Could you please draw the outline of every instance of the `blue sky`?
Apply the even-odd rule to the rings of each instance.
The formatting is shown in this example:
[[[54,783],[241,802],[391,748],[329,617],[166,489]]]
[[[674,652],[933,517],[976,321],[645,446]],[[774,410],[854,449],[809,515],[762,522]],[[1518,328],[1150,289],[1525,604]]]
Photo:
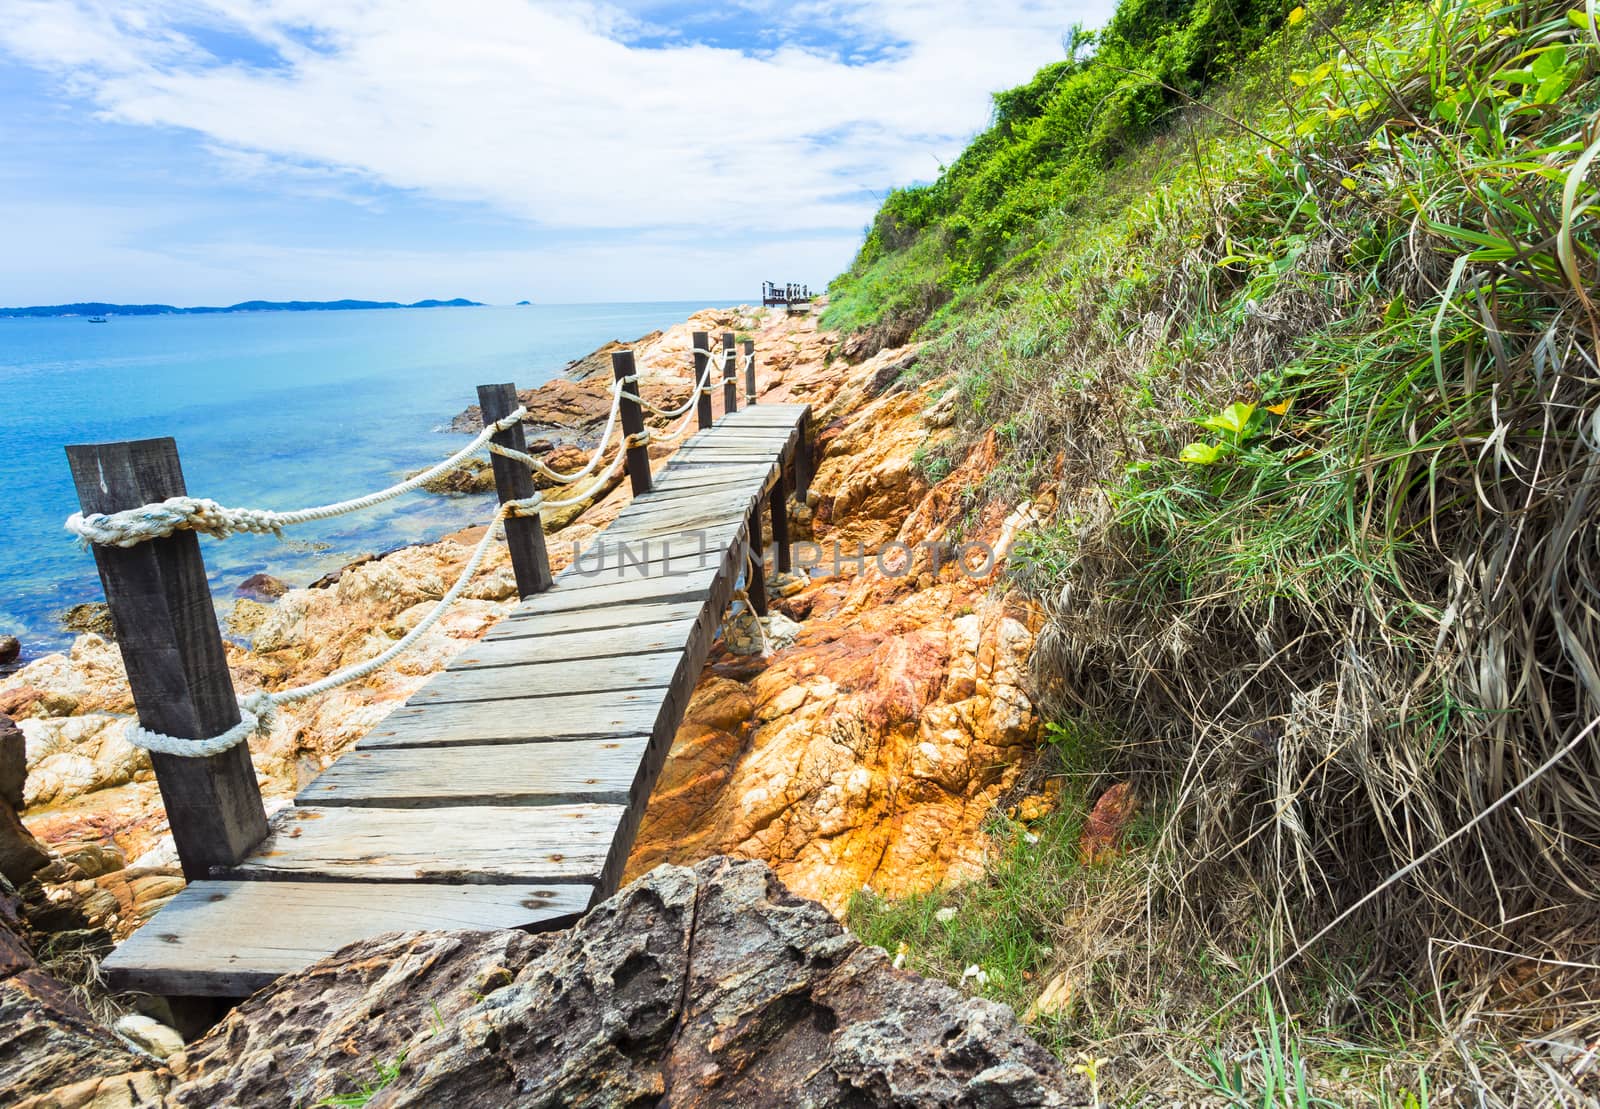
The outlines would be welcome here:
[[[0,270],[0,305],[95,299],[193,304],[265,298],[466,296],[490,302],[713,298],[752,294],[764,278],[822,283],[847,264],[879,196],[890,187],[928,180],[988,121],[988,93],[1020,82],[1062,54],[1061,35],[1071,23],[1101,24],[1111,0],[973,3],[951,0],[705,4],[507,0],[0,0],[0,217],[8,264]]]

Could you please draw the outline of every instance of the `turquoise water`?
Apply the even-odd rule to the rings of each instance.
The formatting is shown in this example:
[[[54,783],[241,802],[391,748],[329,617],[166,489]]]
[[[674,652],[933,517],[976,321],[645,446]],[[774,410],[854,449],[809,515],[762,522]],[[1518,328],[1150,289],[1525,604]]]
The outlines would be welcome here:
[[[287,510],[370,492],[454,451],[468,438],[441,430],[456,413],[474,401],[477,384],[509,380],[524,388],[549,380],[568,362],[613,339],[627,340],[681,320],[704,304],[662,302],[560,306],[129,317],[94,326],[81,319],[0,319],[0,446],[9,518],[0,533],[0,632],[18,635],[29,658],[71,642],[56,620],[61,609],[102,596],[92,558],[61,527],[77,504],[63,450],[65,444],[174,436],[190,493],[227,503]],[[301,586],[361,553],[418,541],[489,517],[493,496],[445,498],[420,492],[360,514],[295,529],[284,542],[267,536],[201,541],[218,604],[231,602],[238,582],[261,570]]]

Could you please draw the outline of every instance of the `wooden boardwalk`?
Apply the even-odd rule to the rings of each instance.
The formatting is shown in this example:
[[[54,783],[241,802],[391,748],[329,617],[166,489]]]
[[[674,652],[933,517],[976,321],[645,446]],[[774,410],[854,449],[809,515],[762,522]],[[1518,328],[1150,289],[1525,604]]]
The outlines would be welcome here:
[[[760,608],[761,573],[747,573],[747,538],[770,502],[778,534],[784,494],[806,480],[805,405],[756,405],[729,414],[691,438],[573,565],[458,657],[303,790],[250,855],[189,885],[104,962],[111,987],[173,996],[239,998],[356,940],[394,930],[564,927],[616,889],[648,799],[712,642],[742,578]]]

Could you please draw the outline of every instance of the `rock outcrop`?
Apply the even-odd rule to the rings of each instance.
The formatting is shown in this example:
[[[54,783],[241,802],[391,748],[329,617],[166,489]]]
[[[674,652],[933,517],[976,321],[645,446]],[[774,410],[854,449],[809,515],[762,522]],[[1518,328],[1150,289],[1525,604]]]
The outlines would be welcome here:
[[[22,922],[20,903],[8,884],[0,880],[0,1098],[5,1104],[40,1109],[74,1109],[78,1107],[156,1105],[164,1083],[154,1074],[155,1061],[132,1050],[87,1012],[64,985],[38,968]]]
[[[553,939],[505,932],[396,935],[346,950],[251,999],[169,1064],[175,1078],[168,1104],[183,1106],[312,1104],[371,1085],[380,1087],[370,1109],[526,1106],[1064,1106],[1089,1104],[1082,1085],[1021,1030],[1010,1010],[891,967],[888,956],[846,934],[822,907],[789,894],[765,865],[715,857],[692,868],[659,867]]]
[[[694,696],[644,817],[627,873],[724,853],[767,860],[790,887],[839,911],[863,885],[896,897],[977,875],[988,848],[983,826],[1006,801],[1034,753],[1039,725],[1027,689],[1035,616],[994,588],[1009,545],[1032,511],[987,511],[960,522],[959,543],[952,537],[966,489],[979,485],[994,463],[991,442],[932,484],[916,460],[938,446],[951,417],[948,388],[941,382],[906,384],[915,349],[886,350],[856,366],[825,365],[822,337],[802,332],[779,399],[799,396],[814,404],[820,458],[807,502],[790,513],[797,558],[812,561],[810,583],[777,604],[802,624],[791,644],[753,661],[717,651]]]

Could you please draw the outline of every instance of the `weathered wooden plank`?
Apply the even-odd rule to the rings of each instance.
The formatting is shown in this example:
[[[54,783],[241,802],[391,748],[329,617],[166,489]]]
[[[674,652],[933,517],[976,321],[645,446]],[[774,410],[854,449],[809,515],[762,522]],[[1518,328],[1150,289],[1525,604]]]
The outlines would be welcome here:
[[[275,816],[273,831],[257,852],[215,877],[227,879],[282,879],[387,882],[479,883],[524,882],[553,883],[592,882],[599,876],[624,810],[620,805],[569,804],[531,807],[482,805],[455,807],[445,813],[424,809],[348,807],[294,807]]]
[[[613,629],[622,629],[691,620],[698,614],[702,606],[696,601],[660,604],[644,603],[607,606],[560,612],[530,613],[515,608],[505,620],[491,628],[482,641],[487,642],[502,638],[576,636]],[[575,648],[564,657],[588,657],[577,653]]]
[[[450,670],[513,665],[538,660],[598,660],[629,654],[679,650],[700,606],[695,606],[695,610],[676,620],[607,628],[599,628],[552,635],[541,633],[540,620],[504,621],[494,629],[496,633],[477,642],[451,660]],[[629,611],[624,605],[609,611]]]
[[[651,653],[632,653],[600,660],[544,660],[534,641],[506,641],[535,649],[522,652],[533,657],[517,663],[449,669],[433,677],[406,702],[413,706],[475,701],[492,701],[582,693],[631,692],[662,688],[670,683],[681,655],[681,643],[668,650]]]
[[[608,605],[602,608],[580,608],[572,613],[540,613],[536,615],[514,611],[491,629],[479,643],[493,643],[503,639],[531,639],[553,640],[547,645],[553,658],[605,658],[612,653],[617,643],[636,643],[644,650],[660,650],[647,645],[656,642],[670,642],[670,626],[698,617],[702,602],[689,601],[670,605]],[[469,647],[463,655],[470,655],[475,648]],[[457,655],[453,663],[461,661],[462,655]]]
[[[676,487],[698,484],[707,484],[709,480],[702,475],[688,473],[680,455],[675,454],[673,461],[656,475],[652,495]],[[744,477],[759,478],[769,469],[777,464],[776,458],[758,458],[745,461],[741,468],[730,467],[722,474],[717,476],[716,481],[729,481]]]
[[[630,800],[602,874],[597,897],[608,896],[618,888],[643,813],[701,673],[717,629],[731,601],[742,559],[742,543],[729,547],[725,560],[711,584],[703,609],[685,641],[682,660],[677,676],[662,696],[656,726],[650,731],[650,745],[639,764],[638,772],[630,792]]]
[[[701,507],[692,513],[674,514],[655,521],[647,516],[634,517],[616,528],[602,533],[582,554],[585,564],[593,566],[600,551],[621,551],[630,556],[641,556],[645,542],[665,552],[691,555],[700,549],[708,549],[714,545],[731,541],[737,529],[734,525],[740,511],[746,512],[758,500],[752,494],[720,499],[721,510],[714,513]]]
[[[558,588],[525,601],[517,614],[527,616],[641,602],[669,604],[702,599],[706,596],[714,571],[709,568],[686,567],[680,571],[676,566],[655,577],[618,580],[607,577],[603,580],[566,572],[558,577]]]
[[[657,531],[696,527],[713,527],[725,525],[739,516],[740,510],[756,499],[757,482],[746,482],[742,487],[720,488],[707,493],[662,504],[656,503],[630,508],[618,516],[614,523],[595,537],[594,543],[602,542],[615,533],[639,530],[645,526]]]
[[[121,944],[101,965],[111,988],[171,996],[245,997],[285,974],[294,973],[350,943],[386,932],[514,928],[545,930],[567,927],[587,909],[593,889],[583,884],[510,883],[497,885],[194,881],[162,908],[158,916]]]
[[[747,480],[763,480],[778,467],[776,461],[764,463],[754,463],[741,466],[726,466],[720,472],[712,474],[675,464],[657,475],[654,496],[673,491]]]
[[[729,544],[739,537],[739,531],[725,531],[709,534],[699,530],[633,543],[623,539],[587,550],[581,563],[574,562],[575,574],[571,580],[599,583],[620,583],[632,580],[651,580],[686,570],[713,570]]]
[[[719,492],[760,491],[767,486],[776,467],[765,466],[753,472],[741,473],[730,467],[731,472],[703,475],[693,471],[683,471],[681,476],[697,478],[708,475],[710,480],[695,480],[676,483],[664,490],[660,490],[658,477],[658,491],[639,502],[637,510],[641,512],[653,507],[664,507],[686,499],[692,499]]]
[[[559,743],[471,746],[436,749],[404,748],[349,751],[301,791],[295,801],[300,806],[372,806],[390,808],[434,808],[465,805],[544,805],[578,803],[627,804],[630,787],[649,740],[644,736]]]
[[[659,483],[669,477],[676,479],[680,476],[679,471],[663,471],[655,477],[657,483],[651,494],[631,502],[628,507],[666,504],[686,496],[695,495],[701,490],[717,487],[759,486],[770,468],[766,465],[757,465],[742,474],[736,467],[705,480],[699,480],[703,476],[686,472],[681,475],[686,478],[693,477],[697,480],[675,481],[664,490]]]
[[[651,733],[662,701],[658,690],[635,693],[574,693],[558,696],[403,707],[395,710],[357,743],[357,748],[450,746],[459,744],[540,742]]]
[[[783,426],[796,424],[809,405],[776,405],[764,403],[754,411],[746,409],[736,413],[729,414],[717,422],[716,427]]]
[[[703,467],[708,465],[727,466],[746,464],[753,455],[740,453],[732,453],[708,447],[694,452],[684,452],[674,458],[674,465],[681,468]]]
[[[797,438],[797,429],[792,426],[785,427],[781,426],[739,428],[731,426],[724,426],[696,436],[685,442],[680,449],[717,444],[770,448],[781,447]]]
[[[699,452],[715,450],[746,455],[753,460],[773,459],[784,444],[783,440],[764,441],[759,439],[742,440],[746,437],[738,437],[711,432],[704,441],[687,443],[674,453],[672,463],[679,463],[685,458]]]
[[[94,555],[139,717],[145,728],[170,736],[203,739],[223,734],[241,720],[196,533],[183,531],[132,547],[94,546]],[[236,862],[267,832],[265,813],[247,747],[241,744],[209,757],[151,756],[161,795],[184,873],[191,881],[205,876],[212,865]],[[167,438],[66,448],[80,503],[85,513],[113,513],[187,493],[174,439]]]

